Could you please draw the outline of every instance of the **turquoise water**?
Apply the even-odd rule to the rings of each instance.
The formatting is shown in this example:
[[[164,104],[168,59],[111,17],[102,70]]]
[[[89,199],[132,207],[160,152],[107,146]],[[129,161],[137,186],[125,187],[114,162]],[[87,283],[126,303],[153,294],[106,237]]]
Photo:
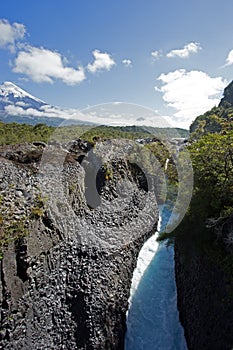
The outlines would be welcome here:
[[[153,251],[153,257],[148,258],[148,247],[141,260],[152,259],[140,278],[136,277],[137,283],[133,282],[131,290],[130,309],[129,307],[127,322],[127,330],[125,342],[125,350],[187,350],[186,342],[184,337],[182,325],[180,325],[177,307],[177,300],[174,267],[174,252],[172,247],[167,248],[163,245],[155,245],[155,241],[148,242],[151,247],[151,255]],[[170,213],[167,209],[163,209],[162,216],[161,231],[169,218]],[[142,270],[142,267],[138,266],[136,270]]]

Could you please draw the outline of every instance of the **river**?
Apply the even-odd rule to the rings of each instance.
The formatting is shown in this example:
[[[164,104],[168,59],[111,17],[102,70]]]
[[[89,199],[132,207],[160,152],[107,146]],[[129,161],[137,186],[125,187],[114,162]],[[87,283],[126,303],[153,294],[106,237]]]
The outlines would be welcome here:
[[[125,350],[188,350],[184,336],[183,329],[179,321],[179,317],[177,307],[177,300],[174,265],[174,252],[173,247],[166,248],[164,244],[159,245],[156,241],[157,233],[144,244],[138,259],[137,266],[134,272],[131,289],[130,304],[127,317],[127,331],[125,341]],[[161,215],[160,230],[162,230],[166,224],[170,215],[170,211],[164,206]]]

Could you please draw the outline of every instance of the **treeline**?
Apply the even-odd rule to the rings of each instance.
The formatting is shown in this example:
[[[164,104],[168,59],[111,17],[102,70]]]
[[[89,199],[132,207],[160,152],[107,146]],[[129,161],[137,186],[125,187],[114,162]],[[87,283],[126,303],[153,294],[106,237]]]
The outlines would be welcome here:
[[[58,127],[54,127],[43,124],[38,124],[34,126],[26,124],[10,123],[5,123],[0,121],[0,145],[15,144],[27,142],[40,141],[47,142],[50,140],[55,140],[61,142],[66,142],[80,138],[91,142],[95,139],[105,139],[122,138],[127,139],[150,138],[167,139],[174,137],[187,137],[188,133],[187,130],[166,128],[147,128],[136,126],[117,127],[107,126],[101,126],[73,125]]]
[[[51,136],[54,130],[54,128],[46,125],[44,124],[39,124],[35,126],[24,124],[10,123],[6,123],[0,122],[0,144],[3,145],[15,144],[27,142],[40,141],[47,142]]]

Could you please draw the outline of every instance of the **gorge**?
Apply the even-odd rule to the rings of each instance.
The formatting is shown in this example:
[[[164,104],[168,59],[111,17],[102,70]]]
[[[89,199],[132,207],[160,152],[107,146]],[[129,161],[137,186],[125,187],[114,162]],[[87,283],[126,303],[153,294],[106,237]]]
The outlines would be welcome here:
[[[163,180],[158,167],[152,176],[140,165],[152,163],[145,150],[161,152],[159,161],[166,161],[167,155],[156,138],[148,148],[128,140],[108,140],[95,143],[78,139],[71,142],[47,141],[43,139],[32,143],[1,145],[0,150],[1,163],[0,174],[1,204],[0,226],[1,242],[0,259],[1,277],[0,290],[1,318],[0,347],[8,349],[123,349],[126,331],[126,316],[132,276],[136,266],[138,255],[145,241],[156,232],[158,221],[158,204],[162,200]],[[189,209],[181,224],[172,232],[161,231],[159,239],[174,244],[175,255],[162,244],[155,254],[155,261],[146,271],[135,294],[143,304],[140,311],[147,307],[145,292],[148,286],[149,300],[154,296],[153,288],[159,290],[158,285],[164,277],[166,293],[160,290],[161,304],[161,317],[166,313],[171,321],[172,331],[162,326],[167,338],[161,333],[158,337],[161,350],[186,348],[182,329],[179,324],[180,319],[189,350],[231,350],[233,344],[232,327],[233,263],[232,232],[233,164],[232,83],[226,89],[219,106],[198,117],[191,126],[191,135],[188,146],[194,169],[194,190]],[[133,334],[138,347],[143,346],[140,342],[140,332],[147,331],[146,336],[159,328],[149,320],[148,325]],[[176,307],[176,301],[168,299],[176,297],[176,286],[179,316]],[[126,345],[130,350],[129,336],[127,332]],[[39,129],[43,132],[47,129],[40,125]],[[135,326],[128,323],[128,331]],[[170,161],[165,163],[169,167],[174,164]],[[165,318],[161,318],[162,325],[166,324]],[[151,342],[148,346],[152,349],[155,343]],[[173,168],[169,168],[170,174],[174,175]],[[9,135],[13,131],[8,127]],[[31,128],[34,133],[38,128]],[[138,313],[137,304],[134,312]]]

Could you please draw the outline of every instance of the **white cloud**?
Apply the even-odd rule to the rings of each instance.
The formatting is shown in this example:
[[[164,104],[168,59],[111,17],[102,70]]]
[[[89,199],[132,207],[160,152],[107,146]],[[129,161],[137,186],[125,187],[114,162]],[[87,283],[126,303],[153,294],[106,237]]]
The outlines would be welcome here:
[[[26,107],[30,105],[22,101],[18,101],[17,103],[16,101],[16,106]]]
[[[10,24],[7,20],[3,19],[0,19],[0,47],[4,48],[9,48],[14,51],[16,41],[19,40],[23,39],[26,33],[26,29],[24,25],[16,22],[12,24]]]
[[[123,58],[122,63],[125,67],[132,67],[132,61],[129,59],[124,59]]]
[[[36,109],[31,108],[23,109],[22,107],[14,105],[8,105],[6,106],[5,107],[5,111],[11,115],[24,116],[31,116],[40,117],[44,116],[44,112],[42,112]]]
[[[183,47],[182,49],[178,49],[172,50],[166,55],[168,58],[180,57],[181,58],[187,58],[189,57],[191,53],[196,53],[202,49],[199,43],[193,42],[191,42]]]
[[[49,105],[44,105],[39,108],[41,109],[35,109],[31,107],[27,108],[24,108],[27,106],[22,107],[18,105],[9,105],[5,106],[5,111],[11,115],[22,116],[26,116],[47,117],[55,117],[69,119],[78,119],[79,113],[81,113],[77,110],[71,109],[64,110],[60,108],[51,106]]]
[[[91,73],[95,73],[98,71],[104,70],[108,70],[108,71],[116,64],[111,55],[105,52],[101,52],[98,50],[94,50],[92,53],[95,59],[93,63],[89,63],[87,66],[87,68]]]
[[[65,66],[65,60],[60,53],[46,49],[42,47],[40,48],[30,46],[26,46],[24,50],[19,52],[14,62],[14,66],[13,71],[17,73],[22,73],[29,77],[36,82],[46,82],[53,83],[54,79],[59,79],[68,85],[73,85],[77,84],[81,82],[85,79],[85,75],[83,67],[74,68]]]
[[[157,79],[162,82],[162,88],[155,87],[156,90],[163,93],[163,99],[168,107],[175,108],[176,112],[172,118],[175,125],[187,128],[197,116],[205,112],[220,102],[219,100],[223,90],[227,83],[222,77],[213,78],[201,71],[186,71],[185,69],[181,69],[165,74],[161,74]]]
[[[25,105],[23,109],[20,105],[7,105],[4,110],[10,115],[20,116],[43,117],[54,117],[72,120],[78,120],[84,123],[88,122],[103,125],[119,126],[132,125],[163,127],[171,126],[165,117],[159,116],[157,112],[142,106],[138,105],[121,102],[108,103],[90,107],[82,111],[75,109],[63,109],[49,105],[42,105],[39,110],[31,107],[26,108]]]
[[[155,59],[157,59],[161,56],[161,52],[156,50],[151,52],[151,56]]]
[[[120,126],[133,125],[163,127],[171,126],[164,116],[159,116],[157,112],[148,108],[143,106],[130,103],[120,102],[111,102],[90,107],[86,109],[82,110],[86,121],[93,122],[104,125]]]
[[[228,66],[233,64],[233,50],[231,50],[228,55],[226,59],[226,65],[224,66]]]

